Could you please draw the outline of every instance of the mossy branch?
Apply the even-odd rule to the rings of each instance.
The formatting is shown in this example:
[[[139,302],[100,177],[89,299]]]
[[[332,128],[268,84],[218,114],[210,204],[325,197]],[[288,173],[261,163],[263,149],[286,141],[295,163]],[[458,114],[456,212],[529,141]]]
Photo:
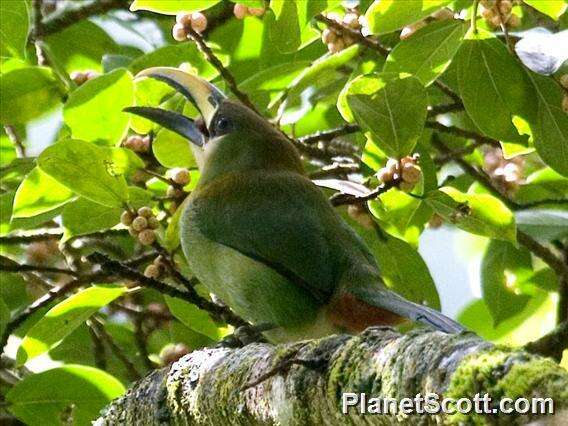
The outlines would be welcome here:
[[[543,396],[553,398],[555,413],[568,408],[568,372],[551,360],[519,350],[498,348],[472,334],[451,335],[421,329],[402,335],[390,329],[374,327],[357,336],[337,335],[323,339],[276,346],[265,344],[252,344],[239,349],[218,348],[196,351],[184,357],[170,368],[153,372],[135,385],[122,397],[116,400],[104,410],[96,425],[137,424],[208,424],[263,425],[280,424],[293,425],[394,424],[398,419],[385,415],[359,416],[355,407],[343,416],[341,408],[341,396],[344,392],[367,393],[368,397],[412,398],[417,394],[435,393],[446,397],[461,398],[487,393],[494,401],[506,397],[514,398]],[[465,421],[472,424],[496,423],[511,424],[528,422],[529,416],[494,414],[485,419],[479,414],[468,416],[423,415],[404,418],[406,424],[460,423]],[[288,364],[287,368],[252,387],[246,388],[284,360],[290,359],[290,354],[302,362]]]

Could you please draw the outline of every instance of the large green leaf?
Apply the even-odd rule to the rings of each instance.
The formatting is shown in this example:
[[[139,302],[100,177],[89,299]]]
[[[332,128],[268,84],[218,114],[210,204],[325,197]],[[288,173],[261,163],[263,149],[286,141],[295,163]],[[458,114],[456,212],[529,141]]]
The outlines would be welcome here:
[[[218,341],[230,332],[230,327],[224,326],[220,326],[215,323],[207,312],[198,308],[194,305],[188,302],[175,298],[167,296],[164,296],[171,313],[185,325],[189,328],[214,340],[214,341]]]
[[[10,319],[10,310],[8,306],[6,304],[1,294],[0,295],[0,336],[2,336],[4,332],[5,328],[7,324]]]
[[[487,135],[504,142],[513,142],[525,144],[527,140],[527,136],[521,136],[512,121],[514,117],[518,116],[527,121],[535,114],[534,91],[526,74],[519,62],[511,56],[504,44],[491,34],[480,30],[477,35],[470,32],[466,37],[456,56],[456,62],[458,66],[458,72],[459,92],[468,115],[479,129]]]
[[[568,211],[563,210],[543,209],[531,209],[529,210],[523,210],[516,213],[516,220],[518,228],[539,240],[545,241],[549,241],[563,238],[568,236]]]
[[[406,242],[385,233],[384,239],[376,238],[375,248],[374,253],[380,268],[381,275],[389,287],[406,298],[416,303],[427,305],[435,309],[440,309],[440,303],[437,289],[426,264],[418,252]]]
[[[0,32],[0,57],[3,59],[12,56],[21,58],[25,58],[25,50],[29,29],[29,19],[28,2],[21,0],[17,1],[4,1],[0,2],[0,26],[2,29]]]
[[[24,123],[40,116],[44,114],[56,106],[60,101],[60,96],[56,81],[50,68],[32,66],[34,67],[17,68],[5,73],[0,74],[0,122],[3,124],[13,124]]]
[[[59,182],[80,195],[91,200],[110,207],[122,207],[128,199],[127,185],[123,175],[117,173],[113,160],[113,149],[101,147],[79,140],[68,139],[59,142],[49,147],[43,151],[38,159],[38,164],[41,169]]]
[[[410,73],[420,80],[423,85],[427,86],[439,77],[449,66],[460,45],[468,25],[458,21],[449,20],[432,23],[420,29],[411,37],[397,44],[395,48],[390,52],[384,67],[384,72],[401,72]]]
[[[464,193],[452,187],[444,187],[439,190],[430,191],[426,196],[425,200],[435,211],[447,221],[454,224],[459,228],[471,233],[493,238],[516,242],[516,228],[514,214],[500,200],[489,194],[474,194]]]
[[[526,183],[520,187],[516,194],[516,199],[520,204],[533,202],[537,201],[550,200],[568,199],[568,179],[548,167],[530,174],[526,179]]]
[[[381,34],[388,33],[420,20],[452,2],[452,0],[406,0],[402,1],[388,0],[375,0],[367,10],[365,16],[368,23],[369,29],[372,34]]]
[[[65,206],[62,213],[62,222],[65,230],[63,240],[66,240],[74,236],[91,233],[97,231],[110,228],[119,223],[121,214],[123,209],[117,207],[113,208],[108,207],[81,197]]]
[[[125,69],[118,69],[108,74],[96,78],[85,83],[71,94],[64,108],[64,121],[70,129],[74,138],[90,141],[101,141],[109,145],[118,144],[127,133],[129,121],[129,115],[122,111],[126,107],[134,104],[134,91],[132,77]]]
[[[16,218],[21,217],[28,217],[35,216],[54,209],[69,202],[73,197],[73,192],[37,167],[29,173],[19,186],[15,196],[12,217]]]
[[[341,105],[343,96],[349,109],[340,106],[340,110],[346,119],[350,119],[351,114],[363,129],[369,132],[376,143],[388,156],[399,158],[411,153],[423,131],[427,112],[427,96],[424,88],[415,77],[400,78],[393,72],[366,76],[361,76],[352,81],[342,92],[338,101]]]
[[[93,286],[79,292],[67,298],[48,311],[26,334],[18,350],[17,361],[20,365],[48,351],[99,310],[126,292],[127,287],[109,286],[102,287]]]
[[[94,23],[88,20],[81,20],[61,31],[53,33],[45,38],[53,55],[67,72],[89,70],[102,71],[101,61],[104,55],[118,53],[119,47],[109,35],[100,27]]]
[[[180,12],[200,11],[211,7],[218,3],[221,0],[134,0],[130,7],[130,11],[145,10],[170,15],[174,15]]]
[[[157,160],[164,166],[169,168],[182,167],[188,168],[196,166],[195,160],[189,145],[190,144],[186,139],[167,129],[162,128],[157,134],[152,143],[152,150]]]
[[[566,10],[568,6],[568,2],[561,0],[524,0],[524,2],[543,13],[553,18],[554,19],[558,19]]]
[[[520,294],[520,288],[533,275],[531,256],[527,249],[517,249],[509,242],[493,240],[489,245],[484,255],[481,266],[481,280],[483,297],[493,319],[493,324],[497,325],[502,321],[522,311],[530,298],[526,295]]]
[[[559,173],[568,177],[568,116],[562,108],[562,99],[564,95],[561,90],[552,78],[543,76],[527,71],[535,89],[538,108],[536,119],[530,123],[534,138],[535,147],[538,153],[547,164]]]
[[[117,379],[105,372],[92,367],[70,364],[27,376],[7,392],[6,398],[10,405],[9,410],[26,424],[48,426],[60,426],[65,418],[64,412],[72,414],[73,424],[80,425],[89,425],[98,415],[100,410],[111,401],[125,392],[125,388]]]

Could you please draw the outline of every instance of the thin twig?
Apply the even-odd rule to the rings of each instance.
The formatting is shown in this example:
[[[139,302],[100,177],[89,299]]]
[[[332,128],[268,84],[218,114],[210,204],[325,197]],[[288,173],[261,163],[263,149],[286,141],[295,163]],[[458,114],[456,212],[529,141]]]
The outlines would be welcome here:
[[[503,32],[508,49],[515,58],[517,56],[516,52],[514,48],[514,44],[510,36],[506,21],[501,11],[501,0],[497,0],[495,5],[495,9],[499,17],[500,27]]]
[[[361,130],[359,126],[354,124],[346,124],[346,125],[333,129],[326,130],[318,132],[301,137],[297,139],[300,143],[307,145],[311,145],[320,142],[325,141],[329,141],[337,137],[355,133]]]
[[[450,104],[435,105],[428,108],[428,117],[433,117],[437,115],[442,114],[453,112],[462,111],[464,110],[464,106],[461,102],[459,103],[455,102]]]
[[[433,121],[426,121],[425,127],[433,129],[441,132],[450,134],[468,139],[472,139],[479,142],[496,147],[500,147],[500,144],[498,140],[485,136],[475,132],[460,128],[456,126],[447,126],[437,122]]]
[[[106,355],[104,345],[96,328],[92,323],[90,319],[86,322],[93,345],[93,352],[95,364],[96,367],[102,370],[106,370],[107,364]]]
[[[248,324],[243,320],[227,308],[216,304],[202,297],[191,287],[186,291],[182,291],[161,281],[147,277],[137,271],[122,263],[111,259],[99,253],[95,252],[88,256],[87,259],[92,262],[100,265],[102,269],[108,272],[137,282],[146,287],[153,288],[164,294],[185,300],[210,313],[214,319],[223,321],[237,327]]]
[[[49,273],[62,274],[74,276],[80,275],[75,271],[60,268],[44,266],[23,264],[14,261],[0,254],[0,270],[11,272],[30,272]]]
[[[562,360],[563,351],[568,348],[568,321],[564,321],[558,325],[555,329],[538,339],[525,345],[524,349],[525,349],[529,352],[545,356],[551,357],[558,361]]]
[[[319,179],[323,177],[336,176],[345,176],[349,174],[356,173],[360,171],[360,166],[357,164],[350,164],[334,164],[327,166],[322,167],[321,169],[309,174],[310,179]]]
[[[383,183],[373,190],[367,194],[362,196],[358,196],[349,194],[341,193],[336,194],[330,198],[330,201],[333,206],[337,206],[349,204],[361,204],[365,202],[376,198],[382,194],[393,188],[398,186],[400,183],[400,179],[391,179],[393,180]]]
[[[10,125],[4,125],[4,129],[8,137],[15,147],[18,158],[26,158],[26,151],[21,139],[17,131],[14,126]]]
[[[187,27],[186,30],[189,36],[197,45],[199,49],[204,55],[209,63],[214,66],[235,96],[244,104],[258,114],[261,115],[246,93],[242,92],[238,87],[238,85],[234,77],[222,63],[205,42],[202,36],[198,32],[194,31],[191,27]]]

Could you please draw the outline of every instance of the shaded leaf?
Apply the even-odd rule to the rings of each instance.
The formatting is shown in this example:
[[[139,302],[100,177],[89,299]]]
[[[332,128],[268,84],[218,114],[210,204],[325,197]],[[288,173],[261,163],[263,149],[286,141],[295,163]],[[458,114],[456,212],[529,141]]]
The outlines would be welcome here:
[[[554,239],[559,239],[568,236],[568,211],[547,209],[531,209],[517,212],[515,215],[518,228],[539,240],[546,241],[550,241]]]
[[[7,392],[6,398],[10,405],[9,410],[20,419],[28,424],[40,424],[46,426],[61,426],[62,413],[72,407],[72,416],[75,424],[80,425],[90,424],[98,415],[100,410],[111,401],[124,393],[126,389],[117,379],[105,372],[92,367],[70,364],[27,376]]]
[[[41,169],[59,182],[76,193],[95,202],[111,207],[121,207],[128,199],[128,193],[125,179],[121,174],[117,174],[113,161],[112,149],[101,147],[79,140],[68,139],[59,142],[45,149],[38,159],[38,164]]]
[[[119,223],[121,214],[123,210],[122,208],[110,208],[82,197],[65,206],[62,213],[62,223],[65,230],[63,240],[63,242],[74,236],[86,234],[110,228]]]
[[[93,286],[74,294],[58,304],[47,312],[27,333],[20,345],[17,355],[17,361],[20,365],[48,351],[62,340],[97,311],[126,292],[126,287],[110,286],[103,287]]]
[[[118,144],[127,133],[129,121],[129,115],[121,110],[134,104],[134,89],[131,75],[125,69],[119,69],[88,81],[70,94],[69,98],[64,108],[64,121],[71,131],[72,137],[88,141],[102,141],[106,144],[111,145]]]

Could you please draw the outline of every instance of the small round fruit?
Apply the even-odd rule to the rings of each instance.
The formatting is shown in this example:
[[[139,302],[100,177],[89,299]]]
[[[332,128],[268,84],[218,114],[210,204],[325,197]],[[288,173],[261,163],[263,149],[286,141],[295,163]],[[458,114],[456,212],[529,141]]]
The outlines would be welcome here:
[[[501,0],[501,1],[499,4],[499,10],[503,15],[507,15],[511,12],[512,8],[512,2],[509,0]]]
[[[411,182],[406,181],[402,180],[404,181],[400,182],[399,187],[400,190],[406,192],[411,192],[414,188],[416,184]]]
[[[97,72],[92,70],[90,70],[85,73],[86,74],[86,78],[87,80],[91,80],[101,75]]]
[[[187,38],[187,33],[183,25],[177,23],[173,26],[172,31],[172,37],[177,41],[185,41]]]
[[[436,229],[440,228],[443,224],[443,218],[439,215],[435,213],[430,219],[428,222],[428,227],[432,229]]]
[[[234,14],[237,19],[244,19],[248,14],[248,7],[245,5],[240,3],[236,3],[234,6],[233,11]]]
[[[128,229],[128,233],[133,237],[137,237],[139,233],[139,231],[135,230],[131,225]]]
[[[176,23],[180,24],[182,26],[187,27],[191,25],[192,23],[192,13],[182,12],[176,15]]]
[[[143,229],[138,235],[138,239],[141,244],[145,245],[149,245],[153,244],[156,240],[156,236],[154,231],[150,229]]]
[[[172,179],[176,184],[183,186],[187,185],[190,181],[190,175],[188,170],[184,168],[175,168],[177,169],[173,169],[171,173]]]
[[[568,89],[568,74],[564,74],[560,77],[559,81],[563,88]]]
[[[137,212],[138,216],[144,217],[145,218],[149,218],[153,216],[153,213],[151,208],[147,206],[142,206],[144,207],[140,207]]]
[[[495,16],[495,13],[493,9],[484,9],[482,12],[482,17],[487,20],[489,21],[490,20]]]
[[[362,226],[367,229],[372,229],[374,224],[373,220],[369,214],[363,206],[359,204],[350,204],[347,210],[348,214],[351,218],[355,220]]]
[[[513,14],[508,18],[507,23],[508,26],[514,28],[518,27],[521,25],[521,21],[520,17],[514,14]]]
[[[179,343],[174,345],[169,345],[162,350],[160,354],[160,358],[163,365],[168,365],[173,363],[179,360],[179,359],[190,352],[186,345]]]
[[[203,13],[199,12],[195,12],[191,14],[191,28],[195,31],[199,33],[202,33],[207,27],[207,19],[206,17]]]
[[[76,84],[79,86],[86,82],[87,80],[87,76],[85,73],[78,71],[73,71],[70,75],[70,77],[74,82]]]
[[[131,225],[132,229],[139,232],[147,228],[148,224],[147,220],[146,218],[141,216],[137,216],[133,221]]]
[[[398,160],[392,158],[388,160],[385,166],[385,168],[386,168],[391,171],[392,174],[398,174],[400,170],[400,165]]]
[[[248,13],[251,15],[259,17],[265,14],[265,8],[261,7],[249,7],[248,9]]]
[[[159,267],[153,264],[149,264],[145,269],[144,272],[144,276],[151,278],[157,279],[160,275],[160,271]]]
[[[419,167],[413,164],[407,163],[402,169],[402,177],[405,182],[413,183],[413,184],[417,183],[420,179],[421,173],[421,171]]]
[[[568,95],[564,95],[562,102],[562,108],[564,112],[568,113]]]
[[[322,33],[322,39],[323,43],[327,44],[329,43],[333,43],[337,40],[338,36],[336,32],[329,28],[325,28]]]
[[[400,159],[400,163],[401,167],[403,167],[407,164],[415,164],[415,160],[413,157],[409,156],[406,156]]]
[[[148,228],[152,229],[156,229],[159,227],[160,223],[158,219],[156,217],[152,216],[153,217],[148,218]]]
[[[392,172],[389,168],[385,167],[380,169],[377,173],[377,177],[380,181],[384,183],[391,182],[393,179],[393,174]]]
[[[349,28],[354,29],[359,29],[360,27],[359,21],[358,18],[359,18],[357,14],[353,13],[347,13],[343,18],[343,24]]]
[[[172,198],[181,198],[183,194],[183,191],[179,190],[179,189],[172,186],[169,186],[166,193],[167,197]]]
[[[121,214],[120,221],[123,225],[127,226],[131,225],[134,219],[134,215],[129,211],[125,211]]]

